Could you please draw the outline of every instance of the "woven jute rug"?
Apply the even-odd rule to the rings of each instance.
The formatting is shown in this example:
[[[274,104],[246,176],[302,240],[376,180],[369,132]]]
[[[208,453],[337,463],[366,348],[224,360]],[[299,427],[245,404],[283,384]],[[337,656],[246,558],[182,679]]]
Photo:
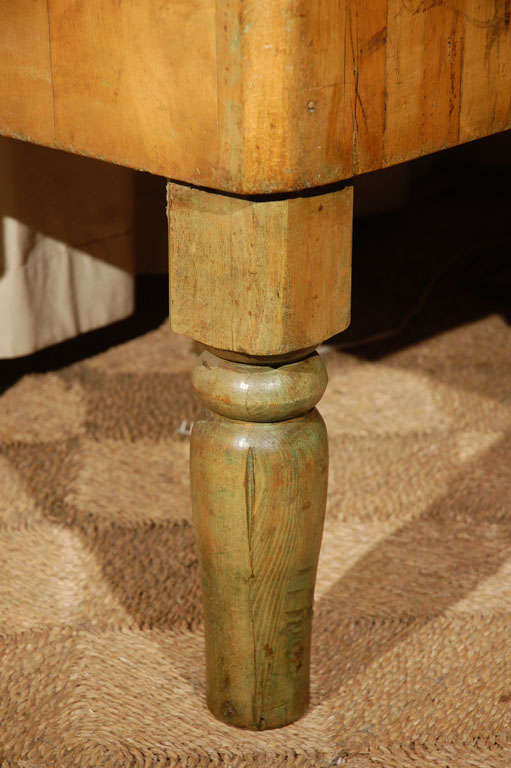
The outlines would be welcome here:
[[[187,464],[190,425],[200,408],[189,386],[196,355],[191,343],[170,333],[168,324],[95,355],[44,373],[29,373],[10,384],[0,398],[0,762],[1,768],[206,766],[227,768],[296,766],[310,768],[332,766],[402,768],[508,768],[511,764],[511,328],[497,311],[454,324],[373,358],[334,346],[323,351],[331,382],[320,407],[329,427],[331,467],[327,515],[317,583],[312,650],[312,701],[308,713],[297,723],[273,732],[248,733],[217,722],[205,709],[203,631],[196,555],[191,521]]]

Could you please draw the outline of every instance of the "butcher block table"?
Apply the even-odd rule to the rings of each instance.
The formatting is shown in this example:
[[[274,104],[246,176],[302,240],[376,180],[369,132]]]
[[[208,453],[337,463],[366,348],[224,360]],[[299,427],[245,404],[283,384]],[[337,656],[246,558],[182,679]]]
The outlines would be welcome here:
[[[254,729],[276,728],[296,719],[307,709],[312,601],[326,497],[328,460],[326,427],[315,407],[326,387],[326,372],[313,348],[349,325],[353,193],[350,181],[354,176],[511,128],[511,0],[0,0],[0,133],[168,177],[171,327],[205,345],[192,381],[206,408],[192,429],[191,478],[196,539],[201,561],[206,633],[208,704],[215,716],[233,725]]]

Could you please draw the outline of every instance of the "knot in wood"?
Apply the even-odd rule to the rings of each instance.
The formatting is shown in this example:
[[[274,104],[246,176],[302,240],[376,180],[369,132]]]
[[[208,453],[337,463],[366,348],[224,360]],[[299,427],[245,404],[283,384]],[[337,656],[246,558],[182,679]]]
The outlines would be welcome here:
[[[211,410],[230,419],[257,422],[277,422],[299,416],[311,410],[323,395],[327,382],[327,375],[325,367],[319,355],[314,352],[303,360],[277,366],[245,364],[233,362],[219,358],[208,351],[204,351],[193,373],[192,380],[194,388],[205,405]]]

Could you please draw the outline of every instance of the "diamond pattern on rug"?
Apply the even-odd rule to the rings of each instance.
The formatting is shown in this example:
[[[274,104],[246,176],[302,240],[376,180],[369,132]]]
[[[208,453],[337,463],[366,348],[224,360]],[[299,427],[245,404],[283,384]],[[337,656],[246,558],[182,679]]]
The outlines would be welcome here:
[[[84,439],[80,442],[79,457],[80,467],[64,501],[93,517],[98,522],[114,523],[130,525],[174,519],[190,519],[191,513],[189,500],[188,457],[189,450],[188,443],[183,441],[166,442],[162,441],[152,442],[145,438],[135,442],[107,439],[100,440]]]
[[[186,425],[194,419],[199,405],[190,392],[190,373],[195,358],[190,346],[163,328],[55,373],[24,377],[0,397],[0,753],[2,768],[85,768],[130,766],[295,768],[423,768],[508,768],[511,763],[511,655],[508,651],[511,623],[511,369],[505,355],[511,348],[509,328],[497,318],[488,317],[369,363],[334,349],[325,354],[331,382],[321,406],[329,428],[331,464],[327,517],[319,567],[313,633],[311,707],[303,719],[281,730],[253,734],[230,728],[212,719],[204,703],[204,644],[198,568],[190,515]]]

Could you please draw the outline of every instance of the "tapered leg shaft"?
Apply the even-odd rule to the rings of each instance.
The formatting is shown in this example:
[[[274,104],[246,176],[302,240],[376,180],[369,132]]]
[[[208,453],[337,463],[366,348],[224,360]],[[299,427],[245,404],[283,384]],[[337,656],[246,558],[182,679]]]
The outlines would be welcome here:
[[[207,698],[210,709],[218,718],[235,725],[256,729],[273,728],[293,721],[303,713],[308,705],[310,641],[313,593],[322,531],[327,487],[328,453],[326,427],[317,409],[301,413],[310,403],[312,393],[325,387],[322,366],[296,363],[276,369],[241,365],[237,378],[224,361],[207,356],[210,378],[216,381],[217,408],[224,410],[229,391],[236,393],[242,383],[249,400],[255,388],[261,396],[265,378],[272,380],[273,406],[268,403],[262,416],[268,419],[286,405],[296,416],[272,423],[246,421],[247,409],[243,402],[230,409],[232,419],[206,409],[196,422],[192,432],[191,469],[194,522],[202,572],[207,652]],[[217,384],[223,371],[227,374],[223,388]],[[197,379],[202,377],[200,362]]]

